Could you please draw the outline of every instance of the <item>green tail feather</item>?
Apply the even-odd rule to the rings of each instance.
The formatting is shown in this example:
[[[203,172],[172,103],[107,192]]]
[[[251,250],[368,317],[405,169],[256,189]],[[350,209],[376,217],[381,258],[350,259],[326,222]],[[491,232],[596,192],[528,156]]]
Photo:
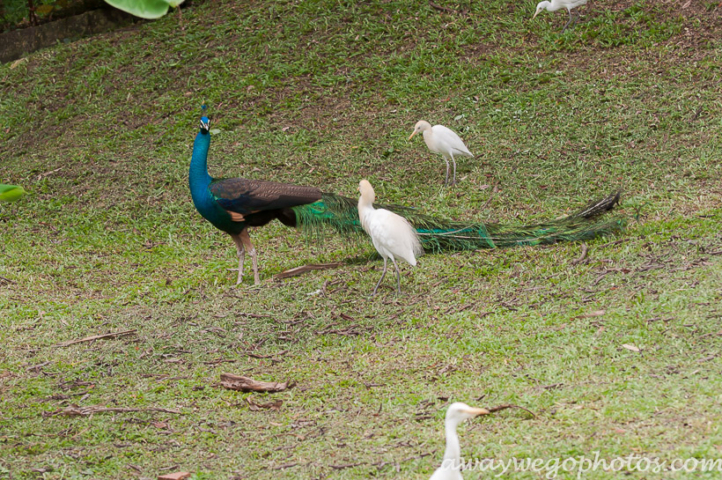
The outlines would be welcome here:
[[[627,224],[624,219],[597,220],[597,217],[612,209],[619,200],[619,192],[591,204],[573,215],[541,224],[522,226],[518,226],[450,221],[422,214],[411,208],[392,205],[377,205],[378,208],[386,208],[406,218],[416,229],[426,251],[465,250],[484,248],[499,248],[523,245],[535,245],[555,243],[561,241],[574,241],[585,240],[619,231]],[[294,207],[299,229],[320,238],[325,228],[330,227],[339,233],[348,236],[360,235],[364,233],[359,220],[356,200],[332,194],[323,194],[322,199],[312,204]]]

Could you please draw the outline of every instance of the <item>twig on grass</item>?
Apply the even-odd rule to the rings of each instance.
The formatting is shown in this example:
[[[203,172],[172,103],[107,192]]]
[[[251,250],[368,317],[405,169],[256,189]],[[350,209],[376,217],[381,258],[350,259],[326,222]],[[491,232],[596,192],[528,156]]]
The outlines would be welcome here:
[[[433,8],[437,10],[446,12],[454,14],[458,14],[459,12],[450,8],[439,5],[431,1],[429,1],[429,5]]]
[[[264,355],[251,353],[246,353],[247,356],[258,359],[266,359],[284,355],[288,353],[289,351],[288,349],[277,353],[268,355]]]
[[[537,416],[535,413],[528,409],[517,405],[509,404],[505,404],[507,405],[502,405],[495,407],[494,407],[487,409],[489,413],[493,413],[502,410],[510,408],[515,408],[523,410],[527,412],[536,418]]]
[[[296,466],[300,464],[297,463],[287,463],[289,464],[285,464],[277,466],[267,467],[270,470],[281,470],[291,468]]]
[[[85,342],[89,342],[101,339],[112,338],[133,334],[137,331],[135,329],[119,332],[105,334],[92,336],[55,345],[55,347],[65,347],[76,344]]]
[[[481,208],[480,211],[484,211],[488,206],[494,197],[494,195],[498,190],[496,185],[495,184],[490,194],[490,196]]]
[[[582,243],[582,251],[580,256],[576,259],[572,261],[571,262],[572,265],[576,265],[582,263],[586,258],[588,250],[588,247],[586,243]]]
[[[119,413],[142,412],[161,412],[182,415],[182,412],[175,410],[154,407],[144,408],[131,408],[113,407],[109,408],[96,406],[81,407],[72,405],[64,409],[45,413],[42,416],[56,416],[60,415],[65,416],[87,416],[99,413]]]
[[[318,270],[323,270],[336,268],[344,264],[342,262],[336,262],[332,263],[320,264],[315,264],[305,265],[287,270],[278,274],[274,275],[274,279],[280,279],[292,277],[296,276],[301,275],[308,272]]]
[[[359,463],[355,463],[336,465],[329,465],[332,469],[337,470],[342,470],[348,468],[356,467],[357,466],[366,465],[366,463],[365,462],[361,462]]]

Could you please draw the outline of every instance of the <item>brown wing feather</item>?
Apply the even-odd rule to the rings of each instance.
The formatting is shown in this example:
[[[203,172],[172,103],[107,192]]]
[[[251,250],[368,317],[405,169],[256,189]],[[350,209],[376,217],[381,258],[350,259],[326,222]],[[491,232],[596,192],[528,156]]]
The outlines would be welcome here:
[[[312,203],[321,199],[321,192],[318,188],[267,181],[238,178],[213,181],[209,187],[216,200],[224,209],[244,215],[262,211],[279,209]]]

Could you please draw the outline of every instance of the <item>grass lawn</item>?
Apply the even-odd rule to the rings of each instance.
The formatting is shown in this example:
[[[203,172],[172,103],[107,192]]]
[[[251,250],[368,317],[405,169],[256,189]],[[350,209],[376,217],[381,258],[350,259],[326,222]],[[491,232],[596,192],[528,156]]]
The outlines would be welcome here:
[[[597,0],[579,9],[583,17],[575,29],[561,34],[567,11],[534,15],[535,2],[258,0],[202,2],[157,21],[39,51],[20,63],[0,65],[0,183],[20,184],[31,193],[17,203],[0,205],[0,437],[0,479],[155,479],[159,474],[187,470],[197,479],[332,479],[381,478],[428,479],[443,455],[445,406],[456,400],[485,408],[513,402],[537,413],[508,410],[460,426],[462,452],[467,459],[543,458],[643,456],[661,461],[722,458],[722,305],[722,4],[717,1]],[[215,132],[209,158],[211,174],[306,184],[355,198],[359,179],[369,178],[380,202],[403,204],[449,218],[521,224],[557,218],[615,190],[624,190],[620,210],[630,221],[623,234],[587,242],[588,254],[580,263],[581,244],[426,255],[415,269],[403,267],[403,296],[396,295],[389,277],[377,297],[368,298],[383,265],[367,240],[350,243],[331,234],[319,244],[276,222],[250,232],[260,254],[261,287],[253,287],[248,262],[245,283],[235,287],[236,251],[231,239],[203,220],[191,204],[186,175],[203,102],[208,104]],[[443,189],[444,163],[418,139],[406,140],[419,118],[456,129],[477,158],[459,160],[458,187]],[[268,381],[294,381],[296,387],[275,394],[239,393],[218,386],[224,371]],[[342,260],[342,267],[279,281],[274,275],[298,265]],[[628,478],[719,478],[720,472],[628,472]],[[71,406],[128,409],[85,416],[60,415]],[[83,337],[129,330],[129,335],[62,346]],[[544,473],[510,472],[502,478],[545,479]],[[622,473],[597,470],[580,478],[622,478]],[[470,470],[464,478],[490,478],[491,474]],[[577,472],[559,471],[557,478],[577,478]]]

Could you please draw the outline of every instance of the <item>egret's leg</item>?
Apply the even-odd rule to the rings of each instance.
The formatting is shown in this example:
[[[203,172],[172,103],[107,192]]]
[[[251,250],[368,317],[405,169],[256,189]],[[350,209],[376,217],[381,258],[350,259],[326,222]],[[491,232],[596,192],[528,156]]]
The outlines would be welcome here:
[[[569,19],[567,23],[565,25],[562,31],[562,33],[564,32],[572,21],[572,17],[571,10],[568,10],[569,15]]]
[[[242,281],[244,263],[245,255],[245,248],[242,240],[239,235],[231,235],[237,248],[237,253],[239,260],[238,270],[237,285],[241,283]]]
[[[575,27],[578,21],[580,16],[579,12],[578,11],[574,16],[574,20],[572,24],[572,28],[576,28]]]
[[[397,263],[393,257],[392,256],[392,260],[396,271],[397,279],[397,293],[400,294],[401,294],[400,283],[400,272]]]
[[[456,165],[454,157],[453,158],[453,154],[451,158],[453,165],[453,178],[452,185],[456,185]]]
[[[447,166],[446,175],[444,185],[446,186],[448,183],[449,170],[449,166],[448,161],[445,156],[443,157],[446,162]]]
[[[252,260],[254,275],[254,281],[255,285],[260,285],[260,280],[258,270],[257,253],[251,241],[250,236],[247,229],[244,229],[239,235],[242,241],[245,248],[251,256]]]
[[[387,270],[387,258],[384,258],[384,266],[381,278],[380,278],[373,291],[372,296],[376,296],[377,290],[379,286],[383,280],[386,274]]]

